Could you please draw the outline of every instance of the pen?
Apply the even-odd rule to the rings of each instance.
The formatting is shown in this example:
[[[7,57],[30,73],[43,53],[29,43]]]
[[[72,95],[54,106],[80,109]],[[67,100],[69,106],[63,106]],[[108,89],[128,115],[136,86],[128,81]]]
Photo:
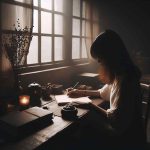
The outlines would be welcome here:
[[[73,89],[80,83],[78,82],[71,88]]]
[[[71,89],[74,89],[79,83],[78,81]],[[69,92],[68,88],[67,90],[67,94]]]

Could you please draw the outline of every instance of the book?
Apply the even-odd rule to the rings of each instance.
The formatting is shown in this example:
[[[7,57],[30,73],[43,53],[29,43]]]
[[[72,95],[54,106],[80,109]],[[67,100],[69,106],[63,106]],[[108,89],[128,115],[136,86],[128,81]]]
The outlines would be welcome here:
[[[47,116],[50,118],[52,118],[52,113],[48,110],[35,106],[36,107],[32,107],[28,109],[27,109],[23,111],[33,115],[41,118]]]
[[[27,109],[23,111],[15,111],[7,114],[1,117],[0,118],[0,130],[4,132],[10,136],[16,138],[18,138],[24,136],[33,132],[35,131],[33,130],[38,130],[51,124],[53,116],[53,114],[51,111],[45,110],[39,107],[33,107],[28,109]]]
[[[92,100],[87,97],[72,98],[68,97],[68,96],[64,94],[62,95],[57,95],[55,96],[56,102],[59,104],[57,105],[61,105],[69,103],[73,103],[84,104],[88,104],[92,102]]]

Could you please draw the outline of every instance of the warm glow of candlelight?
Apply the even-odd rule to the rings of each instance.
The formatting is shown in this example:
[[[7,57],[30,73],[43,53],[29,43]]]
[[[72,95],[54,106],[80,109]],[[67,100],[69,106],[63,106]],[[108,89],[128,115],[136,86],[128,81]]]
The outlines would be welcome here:
[[[20,105],[26,106],[29,105],[30,101],[30,96],[26,95],[21,95],[23,96],[19,96],[19,101]]]

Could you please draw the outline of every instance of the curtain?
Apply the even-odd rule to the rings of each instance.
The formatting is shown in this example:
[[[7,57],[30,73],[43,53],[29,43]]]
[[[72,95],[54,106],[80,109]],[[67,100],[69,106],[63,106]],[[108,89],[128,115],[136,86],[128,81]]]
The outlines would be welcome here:
[[[31,39],[32,38],[33,18],[33,0],[13,0],[11,1],[7,0],[3,0],[1,1],[0,2],[0,88],[1,92],[0,97],[2,97],[8,95],[9,91],[13,91],[14,85],[16,81],[16,77],[18,76],[16,71],[18,67],[25,64]]]
[[[85,21],[85,33],[84,31],[85,35],[83,36],[87,37],[85,39],[86,48],[88,57],[91,62],[92,60],[90,53],[90,48],[93,41],[99,34],[100,30],[99,15],[98,8],[96,4],[96,1],[94,0],[85,0],[85,4],[84,8],[85,6],[84,12],[85,10],[85,16],[86,20]]]

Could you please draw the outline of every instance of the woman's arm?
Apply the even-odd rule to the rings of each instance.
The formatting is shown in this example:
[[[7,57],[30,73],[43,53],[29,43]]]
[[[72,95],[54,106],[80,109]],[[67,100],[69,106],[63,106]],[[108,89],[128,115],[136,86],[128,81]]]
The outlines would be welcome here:
[[[70,97],[74,98],[86,96],[98,97],[103,99],[104,100],[109,101],[110,99],[111,86],[110,86],[106,84],[107,85],[104,85],[101,89],[97,90],[80,90],[71,88],[67,89],[67,95]]]
[[[104,118],[107,118],[107,111],[99,106],[96,105],[92,103],[90,103],[90,108],[91,106],[92,110],[94,110],[101,114]]]
[[[67,93],[68,96],[74,98],[78,97],[89,96],[100,97],[100,92],[96,90],[81,90],[73,89],[75,90],[71,90],[71,91]],[[92,103],[89,104],[91,109],[96,111],[102,115],[103,117],[107,118],[107,111],[104,109]]]
[[[66,94],[70,97],[74,97],[74,98],[78,97],[89,96],[100,97],[100,92],[96,90],[80,90],[74,89],[70,91]]]

